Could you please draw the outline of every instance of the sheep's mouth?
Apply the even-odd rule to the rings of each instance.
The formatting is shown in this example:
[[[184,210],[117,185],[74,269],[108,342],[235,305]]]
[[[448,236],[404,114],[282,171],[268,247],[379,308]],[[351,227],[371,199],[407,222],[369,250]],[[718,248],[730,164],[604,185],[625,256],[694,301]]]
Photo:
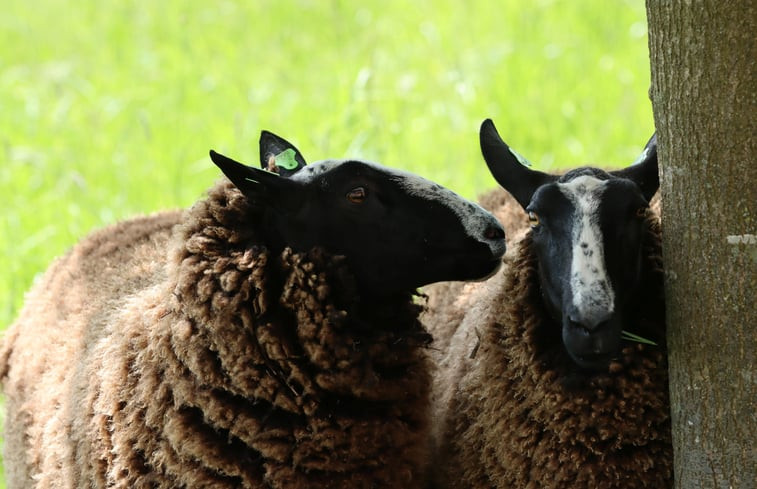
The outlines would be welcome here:
[[[457,280],[486,280],[495,274],[500,268],[502,264],[502,257],[493,253],[487,244],[477,242],[466,246],[443,244],[436,242],[424,240],[424,255],[436,262],[447,263],[451,268],[455,268],[458,276]]]
[[[615,353],[593,353],[582,355],[573,354],[569,352],[574,362],[581,368],[594,371],[599,370],[604,370],[615,357]]]
[[[475,255],[461,253],[457,255],[447,255],[451,258],[450,267],[455,269],[455,280],[478,281],[485,281],[494,275],[500,268],[502,264],[502,259],[491,259],[487,260]]]
[[[494,259],[490,261],[485,265],[484,269],[492,269],[489,273],[479,277],[475,277],[470,280],[475,281],[486,281],[497,273],[500,269],[503,263],[501,259],[497,258],[499,259]]]
[[[606,325],[592,332],[570,323],[563,326],[563,343],[570,357],[579,367],[590,370],[604,370],[618,354],[621,344],[619,328],[612,324]]]

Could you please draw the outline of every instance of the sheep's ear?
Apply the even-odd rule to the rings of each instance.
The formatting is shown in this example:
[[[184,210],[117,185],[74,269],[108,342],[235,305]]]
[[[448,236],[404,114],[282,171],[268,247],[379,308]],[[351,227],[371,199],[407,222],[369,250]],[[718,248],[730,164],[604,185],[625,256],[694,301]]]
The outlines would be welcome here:
[[[656,132],[654,133],[646,145],[642,153],[630,167],[610,173],[616,176],[632,180],[640,187],[645,198],[649,201],[659,188],[659,181]]]
[[[514,197],[524,209],[529,205],[533,194],[539,187],[554,180],[558,177],[527,168],[529,164],[527,160],[511,149],[500,137],[492,121],[488,119],[482,123],[480,131],[480,142],[482,154],[492,174],[497,182]]]
[[[283,178],[276,174],[268,171],[247,166],[210,149],[210,158],[242,193],[250,200],[254,202],[270,204],[280,208],[282,203],[286,204],[293,199],[297,200],[302,193],[298,191],[300,184],[288,178]]]
[[[283,177],[289,177],[306,165],[305,160],[298,149],[293,145],[284,139],[270,132],[263,130],[261,134],[259,142],[260,150],[260,160],[261,168],[278,174]]]

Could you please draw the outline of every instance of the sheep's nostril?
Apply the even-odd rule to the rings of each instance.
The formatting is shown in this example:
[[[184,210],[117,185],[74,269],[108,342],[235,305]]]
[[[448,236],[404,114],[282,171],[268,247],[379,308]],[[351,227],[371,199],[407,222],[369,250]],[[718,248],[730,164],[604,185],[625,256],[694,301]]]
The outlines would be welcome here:
[[[569,322],[571,328],[585,335],[589,333],[591,331],[579,322],[575,321],[571,319]]]
[[[500,227],[490,226],[484,232],[484,237],[488,240],[497,240],[504,239],[505,235],[504,231]]]
[[[581,321],[576,321],[573,317],[569,317],[569,320],[572,327],[580,330],[586,333],[591,333],[601,328],[609,322],[608,320],[592,321],[583,320]]]

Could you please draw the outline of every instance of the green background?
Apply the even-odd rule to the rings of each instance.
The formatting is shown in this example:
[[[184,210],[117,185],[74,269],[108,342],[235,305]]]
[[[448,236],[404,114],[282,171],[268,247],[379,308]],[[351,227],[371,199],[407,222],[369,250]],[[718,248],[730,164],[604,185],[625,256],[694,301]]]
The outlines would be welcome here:
[[[0,26],[0,331],[13,320],[35,275],[88,231],[120,219],[165,208],[187,207],[221,175],[206,156],[210,147],[251,164],[257,164],[259,130],[268,129],[295,143],[309,161],[332,157],[359,157],[422,174],[470,198],[496,185],[480,157],[476,132],[483,118],[492,117],[504,139],[542,170],[552,171],[587,163],[610,167],[624,166],[633,161],[654,129],[648,96],[649,70],[645,14],[643,0],[531,1],[286,1],[212,2],[184,1],[4,0]]]

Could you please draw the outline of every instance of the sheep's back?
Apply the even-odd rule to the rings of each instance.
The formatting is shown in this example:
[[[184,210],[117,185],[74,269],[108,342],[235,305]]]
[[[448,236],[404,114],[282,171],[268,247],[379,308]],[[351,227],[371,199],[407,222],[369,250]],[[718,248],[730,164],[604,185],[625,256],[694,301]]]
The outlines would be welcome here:
[[[0,369],[7,401],[8,417],[6,421],[5,454],[8,482],[11,487],[26,487],[34,476],[55,465],[69,467],[63,461],[72,457],[67,439],[74,428],[73,413],[84,404],[81,379],[92,375],[88,368],[92,349],[104,335],[119,333],[106,331],[109,316],[119,310],[128,297],[159,282],[165,273],[166,247],[173,227],[180,221],[181,213],[174,211],[128,220],[93,233],[74,246],[68,253],[56,260],[30,290],[18,318],[7,331],[0,352]],[[48,481],[54,487],[67,481]],[[73,476],[66,472],[64,479]]]

